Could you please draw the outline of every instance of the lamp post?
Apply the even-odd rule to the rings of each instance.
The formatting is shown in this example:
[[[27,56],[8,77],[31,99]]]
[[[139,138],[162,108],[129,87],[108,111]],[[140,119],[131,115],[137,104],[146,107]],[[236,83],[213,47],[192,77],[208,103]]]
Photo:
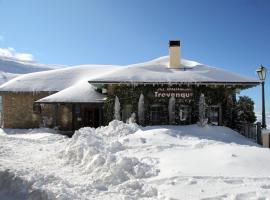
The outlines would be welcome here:
[[[256,71],[258,75],[260,80],[261,80],[262,90],[262,128],[264,128],[265,130],[266,126],[265,111],[265,100],[264,87],[266,75],[266,69],[262,64]]]

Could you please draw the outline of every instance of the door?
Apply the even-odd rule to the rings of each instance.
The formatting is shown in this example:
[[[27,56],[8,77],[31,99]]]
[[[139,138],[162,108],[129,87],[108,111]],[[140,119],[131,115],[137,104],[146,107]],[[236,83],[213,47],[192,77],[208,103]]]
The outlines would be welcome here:
[[[86,127],[95,127],[95,128],[99,126],[99,109],[97,108],[85,108],[84,111],[84,117],[83,122],[84,120],[83,126]]]
[[[220,111],[220,106],[209,106],[208,109],[208,119],[209,123],[215,125],[219,125]]]

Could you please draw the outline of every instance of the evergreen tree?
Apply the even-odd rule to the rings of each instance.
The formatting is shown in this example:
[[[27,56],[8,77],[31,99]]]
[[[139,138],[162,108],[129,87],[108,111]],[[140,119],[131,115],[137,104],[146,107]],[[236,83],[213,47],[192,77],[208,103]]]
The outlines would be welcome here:
[[[138,104],[138,115],[139,123],[140,125],[144,125],[145,121],[145,110],[144,99],[144,95],[142,94],[140,94],[140,96]]]
[[[117,120],[121,120],[120,111],[120,104],[119,99],[116,95],[115,97],[114,112],[114,119]]]
[[[254,123],[256,121],[256,117],[254,111],[254,103],[251,98],[250,98],[246,96],[241,96],[238,101],[237,104],[236,108],[237,112],[237,122],[243,123]]]
[[[206,126],[207,122],[208,124],[208,119],[206,117],[206,104],[204,94],[201,93],[199,101],[199,123],[198,121],[199,126],[203,126],[202,127]]]

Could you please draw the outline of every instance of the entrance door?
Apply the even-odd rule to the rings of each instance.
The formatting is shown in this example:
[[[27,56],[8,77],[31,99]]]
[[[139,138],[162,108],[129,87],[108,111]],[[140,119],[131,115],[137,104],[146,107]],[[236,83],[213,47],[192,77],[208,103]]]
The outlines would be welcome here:
[[[209,106],[208,109],[208,117],[209,123],[213,124],[214,125],[219,125],[220,111],[220,107],[218,106]]]
[[[83,119],[84,123],[83,126],[94,127],[95,127],[95,128],[99,126],[99,109],[97,108],[85,108],[84,111],[84,115]]]

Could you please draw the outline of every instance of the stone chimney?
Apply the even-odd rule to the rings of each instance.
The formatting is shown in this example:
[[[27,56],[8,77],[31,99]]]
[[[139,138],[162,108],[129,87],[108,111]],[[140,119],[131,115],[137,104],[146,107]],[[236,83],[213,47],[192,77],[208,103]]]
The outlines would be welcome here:
[[[169,43],[169,68],[180,68],[181,66],[181,56],[180,41],[178,40],[170,40]]]

